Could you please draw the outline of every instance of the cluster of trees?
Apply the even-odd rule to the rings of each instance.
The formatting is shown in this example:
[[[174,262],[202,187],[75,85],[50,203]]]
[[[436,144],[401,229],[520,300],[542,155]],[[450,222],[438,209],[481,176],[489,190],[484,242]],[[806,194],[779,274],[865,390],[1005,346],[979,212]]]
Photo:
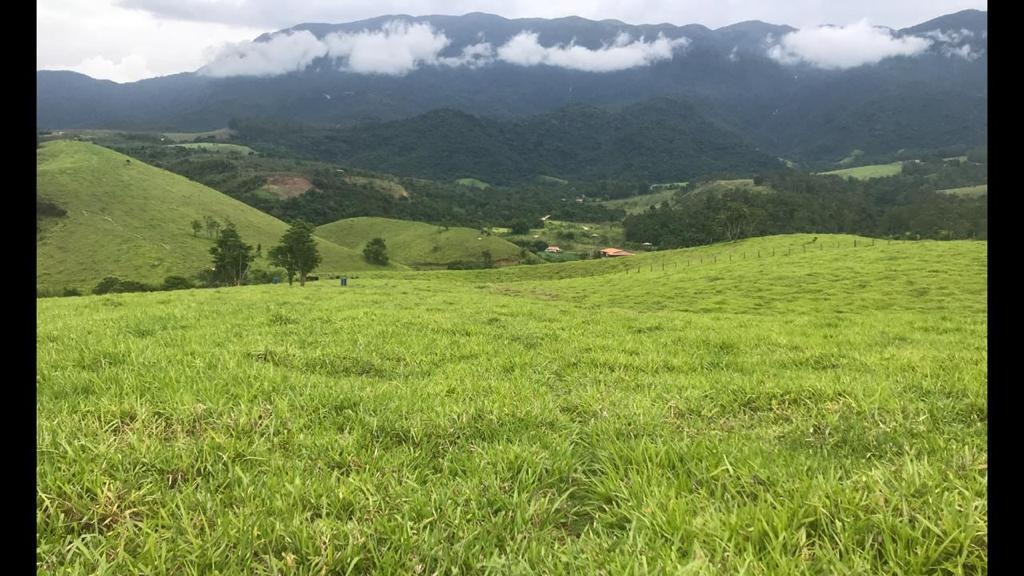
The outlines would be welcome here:
[[[278,244],[267,253],[271,264],[284,270],[289,283],[292,284],[297,274],[301,286],[305,285],[307,275],[319,265],[322,259],[313,236],[314,228],[312,224],[300,220],[295,222],[285,233]],[[233,224],[229,223],[218,235],[216,243],[210,250],[212,257],[211,278],[212,284],[240,286],[247,278],[256,255],[251,244],[244,243]]]
[[[691,189],[680,191],[672,204],[665,203],[642,214],[627,217],[624,221],[626,239],[633,242],[650,242],[662,248],[686,247],[755,236],[800,232],[849,233],[880,237],[905,237],[943,239],[987,238],[987,196],[965,197],[936,192],[941,189],[963,186],[982,171],[980,167],[943,163],[912,170],[903,175],[859,181],[832,176],[811,175],[793,170],[779,171],[756,180],[757,184],[771,187],[775,192],[766,193],[737,188],[716,193]]]

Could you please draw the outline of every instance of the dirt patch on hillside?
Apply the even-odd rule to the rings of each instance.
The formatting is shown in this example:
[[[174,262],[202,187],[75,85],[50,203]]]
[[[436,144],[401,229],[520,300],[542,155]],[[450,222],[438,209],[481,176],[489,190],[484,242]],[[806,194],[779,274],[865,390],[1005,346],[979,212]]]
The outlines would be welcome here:
[[[305,177],[293,175],[279,174],[267,177],[266,183],[264,188],[279,197],[285,199],[299,196],[305,193],[313,187],[312,183]]]

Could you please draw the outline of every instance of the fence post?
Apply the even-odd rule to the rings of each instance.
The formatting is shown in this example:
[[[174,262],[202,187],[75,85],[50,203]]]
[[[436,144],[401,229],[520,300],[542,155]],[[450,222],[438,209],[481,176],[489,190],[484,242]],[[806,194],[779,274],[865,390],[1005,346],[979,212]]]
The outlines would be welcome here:
[[[854,238],[854,241],[853,244],[855,248],[857,245],[857,240],[858,239]]]

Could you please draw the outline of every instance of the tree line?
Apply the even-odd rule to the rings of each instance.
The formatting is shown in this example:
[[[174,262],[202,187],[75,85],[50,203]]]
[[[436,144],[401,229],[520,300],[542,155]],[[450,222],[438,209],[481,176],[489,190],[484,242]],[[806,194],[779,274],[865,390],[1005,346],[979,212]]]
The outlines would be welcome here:
[[[754,180],[756,184],[770,187],[774,191],[767,193],[736,188],[717,193],[690,186],[678,192],[674,200],[624,219],[625,237],[632,242],[650,242],[660,248],[678,248],[766,235],[806,232],[859,234],[873,237],[951,239],[987,239],[987,196],[965,197],[935,191],[968,185],[984,175],[984,168],[943,163],[944,166],[915,166],[902,175],[866,180],[856,180],[784,170]]]

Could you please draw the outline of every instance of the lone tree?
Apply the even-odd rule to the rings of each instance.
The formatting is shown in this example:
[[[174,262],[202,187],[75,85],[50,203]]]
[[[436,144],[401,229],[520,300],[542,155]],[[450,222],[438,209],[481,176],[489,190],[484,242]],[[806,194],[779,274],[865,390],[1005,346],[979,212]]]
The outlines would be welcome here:
[[[268,255],[272,264],[285,269],[287,273],[289,285],[292,284],[294,276],[298,272],[300,285],[304,286],[307,274],[316,268],[321,262],[321,256],[318,251],[313,235],[314,228],[312,224],[298,219],[282,237],[279,244],[270,249]]]
[[[366,246],[363,251],[364,257],[366,261],[372,264],[383,265],[388,265],[389,259],[386,250],[386,245],[384,239],[378,237],[371,240]]]
[[[210,250],[213,260],[213,279],[218,282],[239,286],[245,278],[254,259],[253,247],[243,242],[233,224],[229,222],[220,233],[215,244]]]
[[[510,224],[510,233],[517,235],[522,235],[529,234],[530,230],[530,223],[523,219],[517,219]]]

